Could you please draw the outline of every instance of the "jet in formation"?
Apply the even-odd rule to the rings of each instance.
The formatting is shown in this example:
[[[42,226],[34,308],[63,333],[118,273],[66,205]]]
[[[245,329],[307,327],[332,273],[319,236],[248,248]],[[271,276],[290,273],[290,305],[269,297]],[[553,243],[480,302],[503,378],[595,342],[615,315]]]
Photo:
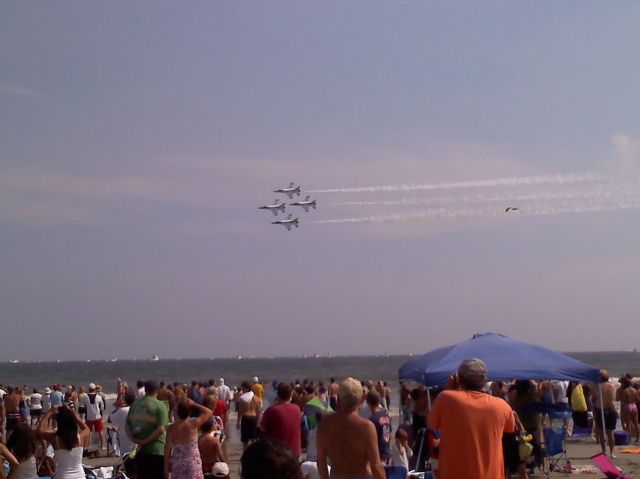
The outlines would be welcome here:
[[[304,200],[299,200],[288,204],[291,206],[298,206],[304,209],[305,213],[308,213],[310,208],[316,209],[317,205],[315,199],[311,200],[309,195],[307,195]],[[276,217],[280,212],[285,213],[285,203],[276,199],[273,204],[269,204],[257,207],[260,209],[271,211]],[[299,218],[294,218],[290,213],[286,219],[277,220],[272,222],[272,224],[281,225],[285,227],[289,231],[291,230],[292,226],[299,227]],[[293,182],[287,187],[274,190],[274,192],[286,194],[292,200],[294,194],[300,196],[301,192],[301,186],[296,186]]]
[[[285,202],[279,203],[278,199],[274,200],[274,204],[268,205],[264,205],[257,208],[271,211],[276,217],[280,211],[283,213],[285,212]]]
[[[310,196],[308,195],[307,195],[304,201],[299,201],[288,204],[291,206],[299,206],[303,208],[305,212],[308,212],[310,207],[314,209],[316,209],[316,200],[310,200]]]
[[[290,231],[292,226],[299,227],[299,222],[298,218],[293,218],[291,213],[290,213],[286,219],[279,220],[272,222],[272,224],[281,225],[285,227],[288,231]]]
[[[286,188],[283,188],[274,190],[275,193],[282,193],[286,194],[289,198],[289,199],[293,199],[293,195],[295,194],[300,197],[301,191],[301,187],[296,187],[293,182]]]
[[[519,211],[519,208],[517,207],[508,207],[505,209],[505,213],[509,213],[511,211]]]

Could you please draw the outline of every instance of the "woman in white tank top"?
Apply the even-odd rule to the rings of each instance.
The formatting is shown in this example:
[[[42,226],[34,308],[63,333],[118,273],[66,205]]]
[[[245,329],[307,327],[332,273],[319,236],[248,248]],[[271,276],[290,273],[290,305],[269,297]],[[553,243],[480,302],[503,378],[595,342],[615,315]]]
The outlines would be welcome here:
[[[82,466],[83,446],[89,435],[89,431],[75,411],[63,405],[57,412],[51,411],[45,415],[38,428],[39,436],[49,442],[53,446],[56,466],[55,479],[85,479],[85,474]],[[51,422],[55,415],[57,430],[53,430]]]
[[[12,465],[9,477],[13,479],[37,479],[37,467],[35,455],[36,451],[36,440],[34,432],[29,425],[22,423],[16,426],[13,431],[7,442],[7,446],[18,462],[18,465]]]

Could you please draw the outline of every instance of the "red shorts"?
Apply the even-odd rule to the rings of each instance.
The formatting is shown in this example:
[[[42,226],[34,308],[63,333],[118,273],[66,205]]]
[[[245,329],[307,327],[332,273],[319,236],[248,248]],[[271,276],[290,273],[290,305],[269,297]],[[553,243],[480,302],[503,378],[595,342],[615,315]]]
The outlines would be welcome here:
[[[102,432],[104,428],[103,418],[99,418],[101,419],[93,420],[86,420],[86,424],[88,427],[90,431]]]

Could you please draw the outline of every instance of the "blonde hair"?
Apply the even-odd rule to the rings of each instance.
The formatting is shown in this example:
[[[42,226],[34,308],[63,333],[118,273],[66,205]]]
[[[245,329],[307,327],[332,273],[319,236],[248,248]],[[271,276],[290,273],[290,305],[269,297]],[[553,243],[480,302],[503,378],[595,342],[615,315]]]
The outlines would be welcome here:
[[[360,405],[363,399],[363,389],[360,381],[350,377],[341,382],[338,392],[338,398],[339,404],[342,409],[351,409]]]

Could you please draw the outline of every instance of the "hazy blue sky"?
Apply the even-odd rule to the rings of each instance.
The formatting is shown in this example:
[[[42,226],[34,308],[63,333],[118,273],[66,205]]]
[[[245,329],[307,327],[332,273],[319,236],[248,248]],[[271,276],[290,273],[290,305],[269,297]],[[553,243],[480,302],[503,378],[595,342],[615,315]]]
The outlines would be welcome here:
[[[640,162],[639,2],[562,1],[558,2],[124,2],[1,2],[0,28],[0,359],[146,357],[155,352],[163,357],[421,352],[470,337],[475,332],[493,331],[563,350],[637,348],[640,271],[640,187],[635,173]],[[463,187],[413,191],[317,193],[318,210],[300,215],[301,229],[287,232],[256,206],[273,201],[272,190],[292,181],[309,190],[385,185],[472,182]],[[476,180],[523,178],[515,185],[475,185]],[[502,214],[507,205],[522,208],[514,214]],[[596,180],[575,181],[585,174],[599,175]],[[367,205],[353,203],[382,201],[399,204]],[[354,218],[341,224],[313,222]]]

